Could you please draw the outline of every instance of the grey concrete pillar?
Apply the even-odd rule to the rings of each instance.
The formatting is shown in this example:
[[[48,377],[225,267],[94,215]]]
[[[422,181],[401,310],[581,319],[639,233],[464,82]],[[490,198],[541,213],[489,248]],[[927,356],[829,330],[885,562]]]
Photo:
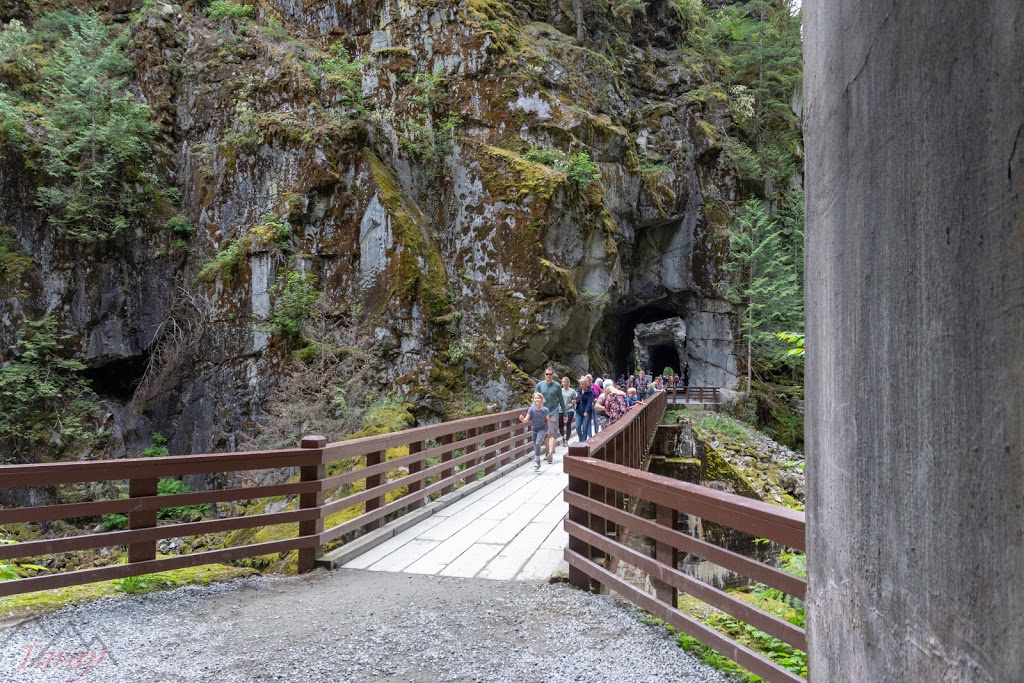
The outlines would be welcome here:
[[[1024,681],[1024,3],[1018,0],[900,2],[871,0],[805,0],[807,234],[806,239],[808,527],[810,584],[808,611],[811,680],[820,682],[939,681]]]

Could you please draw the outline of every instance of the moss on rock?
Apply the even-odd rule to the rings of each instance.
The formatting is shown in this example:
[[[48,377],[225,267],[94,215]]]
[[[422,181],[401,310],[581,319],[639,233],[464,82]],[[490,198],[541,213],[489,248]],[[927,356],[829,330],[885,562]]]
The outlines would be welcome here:
[[[390,279],[390,298],[397,299],[409,305],[420,303],[428,320],[436,320],[446,315],[450,307],[450,284],[440,251],[429,230],[429,220],[415,202],[404,192],[394,171],[370,151],[366,149],[364,156],[370,167],[380,200],[390,217],[395,243],[394,267]]]

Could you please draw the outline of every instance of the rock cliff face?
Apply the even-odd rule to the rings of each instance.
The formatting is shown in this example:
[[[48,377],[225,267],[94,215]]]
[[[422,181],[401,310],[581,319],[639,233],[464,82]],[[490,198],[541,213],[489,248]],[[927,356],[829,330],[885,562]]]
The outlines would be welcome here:
[[[738,196],[734,173],[721,157],[717,136],[730,125],[728,109],[716,100],[687,102],[699,80],[677,57],[687,26],[673,3],[657,0],[622,19],[591,17],[581,46],[569,2],[401,1],[265,0],[251,5],[251,17],[213,18],[199,6],[123,1],[100,7],[105,19],[131,31],[132,91],[148,106],[159,128],[153,154],[173,203],[135,221],[115,239],[82,246],[51,226],[36,197],[40,174],[29,156],[8,143],[0,148],[0,223],[29,267],[5,270],[0,307],[0,348],[13,349],[21,321],[53,313],[75,338],[67,352],[83,360],[95,391],[103,398],[115,450],[147,441],[152,430],[171,435],[171,453],[237,448],[273,394],[280,373],[325,343],[303,309],[317,309],[320,328],[343,324],[359,331],[376,392],[412,398],[427,418],[445,416],[447,399],[467,392],[500,405],[518,401],[543,363],[568,372],[632,372],[636,326],[677,318],[686,337],[673,342],[678,365],[689,364],[691,383],[735,384],[730,308],[720,297],[721,262],[729,243],[725,229]],[[0,11],[0,20],[33,25],[47,3],[23,2]],[[595,163],[601,179],[589,184],[576,178],[569,156],[582,151]],[[164,214],[178,214],[195,232],[168,230]],[[313,287],[292,310],[297,281]],[[564,154],[549,166],[531,148]],[[290,309],[302,333],[282,323]]]

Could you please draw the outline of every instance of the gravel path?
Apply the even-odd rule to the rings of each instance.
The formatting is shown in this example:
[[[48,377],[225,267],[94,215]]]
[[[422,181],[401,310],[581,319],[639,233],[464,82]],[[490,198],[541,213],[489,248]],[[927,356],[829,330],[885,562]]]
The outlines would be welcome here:
[[[0,630],[0,681],[83,681],[161,683],[288,681],[501,682],[615,681],[620,682],[723,683],[726,679],[678,648],[663,628],[645,624],[636,608],[608,596],[591,596],[566,585],[464,579],[343,569],[284,578],[257,577],[206,587],[191,586],[164,593],[124,597],[61,610],[57,613]],[[96,653],[78,658],[67,653],[79,651]]]

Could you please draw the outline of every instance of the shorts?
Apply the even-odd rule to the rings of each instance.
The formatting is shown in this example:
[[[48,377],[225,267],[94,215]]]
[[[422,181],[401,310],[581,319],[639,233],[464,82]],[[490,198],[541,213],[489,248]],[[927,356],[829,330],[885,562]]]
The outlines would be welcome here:
[[[548,433],[557,433],[559,424],[559,419],[562,413],[550,413],[547,419]]]

